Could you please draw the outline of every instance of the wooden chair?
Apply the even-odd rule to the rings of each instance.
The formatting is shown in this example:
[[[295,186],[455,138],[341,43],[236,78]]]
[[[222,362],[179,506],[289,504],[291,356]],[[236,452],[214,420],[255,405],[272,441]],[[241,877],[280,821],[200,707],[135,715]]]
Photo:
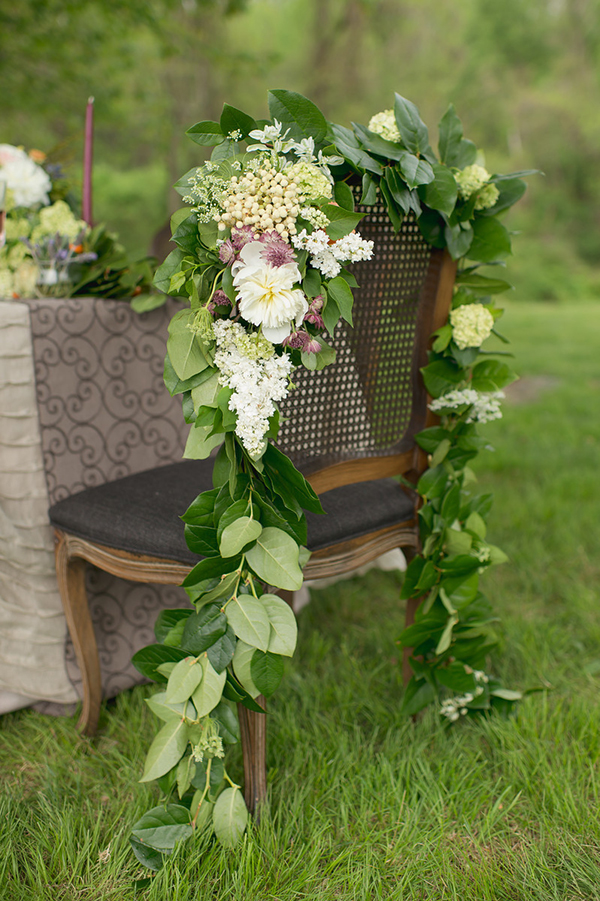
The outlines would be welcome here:
[[[430,334],[448,319],[456,267],[447,252],[434,249],[424,241],[415,222],[408,218],[397,235],[391,227],[384,207],[369,207],[359,229],[363,237],[375,240],[374,259],[352,267],[361,288],[355,294],[354,330],[342,323],[335,333],[336,363],[320,372],[295,371],[296,388],[284,402],[279,447],[293,459],[319,494],[328,516],[308,515],[308,544],[313,553],[305,569],[306,580],[337,576],[373,560],[384,552],[399,546],[410,560],[419,547],[415,496],[410,496],[392,476],[403,475],[414,481],[427,466],[426,457],[413,440],[416,433],[434,420],[427,408],[427,395],[418,369],[426,363]],[[93,734],[97,726],[102,693],[97,649],[86,596],[84,578],[86,561],[112,574],[138,582],[179,584],[198,559],[187,549],[179,516],[200,491],[211,488],[212,461],[181,461],[74,494],[52,506],[49,517],[55,529],[57,575],[65,612],[83,679],[84,697],[79,726],[86,734]],[[266,716],[239,707],[248,806],[253,811],[266,792]],[[407,623],[412,622],[416,604],[408,602]]]

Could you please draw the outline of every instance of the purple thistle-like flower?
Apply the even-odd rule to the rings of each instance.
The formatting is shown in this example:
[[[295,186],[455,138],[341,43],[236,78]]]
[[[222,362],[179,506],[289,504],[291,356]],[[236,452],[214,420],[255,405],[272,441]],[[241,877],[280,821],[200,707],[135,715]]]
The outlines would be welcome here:
[[[282,238],[277,231],[272,230],[261,234],[259,240],[265,247],[261,255],[265,261],[276,267],[295,262],[295,256],[293,248]]]
[[[321,345],[319,341],[315,338],[310,338],[309,336],[309,340],[306,344],[304,350],[307,353],[312,353],[317,354],[321,349]]]
[[[219,246],[219,257],[222,262],[227,265],[232,265],[237,258],[236,250],[231,240],[227,239]]]
[[[208,311],[213,314],[217,312],[216,308],[219,307],[218,312],[223,313],[225,312],[224,307],[231,306],[231,302],[223,290],[219,289],[215,293],[207,306]]]
[[[306,331],[295,331],[282,340],[282,345],[289,348],[304,350],[308,342],[310,342],[310,337]]]
[[[324,322],[322,317],[320,313],[309,309],[309,311],[305,314],[304,319],[305,322],[308,322],[314,325],[318,328],[324,328]]]
[[[240,228],[234,228],[231,232],[231,241],[236,251],[238,252],[248,243],[257,239],[251,227],[247,225]]]

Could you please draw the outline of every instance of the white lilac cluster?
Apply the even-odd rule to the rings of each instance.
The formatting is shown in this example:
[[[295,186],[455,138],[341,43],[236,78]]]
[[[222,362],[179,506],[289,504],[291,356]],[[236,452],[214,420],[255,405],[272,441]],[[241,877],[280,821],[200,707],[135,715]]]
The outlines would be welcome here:
[[[214,363],[220,371],[219,382],[233,390],[228,408],[237,414],[236,434],[251,457],[258,458],[264,449],[266,434],[269,428],[269,420],[276,410],[275,403],[284,399],[288,392],[289,376],[293,367],[288,355],[277,356],[271,343],[259,333],[247,333],[241,324],[226,319],[214,322],[213,329],[217,345]]]
[[[432,401],[429,406],[432,412],[439,413],[445,413],[457,409],[463,412],[465,408],[469,408],[465,423],[483,423],[502,418],[500,403],[505,396],[502,391],[490,392],[479,392],[471,388],[462,389],[455,389]]]
[[[456,722],[461,716],[465,716],[468,711],[467,705],[484,692],[484,687],[480,684],[475,688],[474,692],[465,692],[465,694],[446,699],[440,704],[440,714],[450,720],[450,722]],[[489,677],[482,671],[474,670],[473,674],[477,682],[482,683],[488,683]]]
[[[368,126],[369,130],[379,135],[385,139],[392,142],[398,142],[402,139],[396,123],[394,112],[392,109],[387,109],[374,115],[370,120]]]
[[[450,320],[453,330],[453,338],[458,347],[462,350],[469,347],[478,347],[490,336],[494,323],[494,319],[489,309],[480,303],[464,304],[450,311]]]
[[[325,231],[317,229],[309,235],[304,228],[298,235],[291,239],[295,248],[307,250],[310,256],[311,266],[317,269],[327,278],[332,278],[338,275],[342,267],[342,263],[354,262],[362,260],[368,260],[372,257],[374,242],[364,239],[355,231],[332,243]]]
[[[474,207],[475,210],[482,210],[494,206],[500,193],[494,184],[489,184],[490,174],[485,168],[474,163],[460,171],[454,172],[455,178],[458,185],[459,196],[464,200],[469,200],[473,195],[477,195]]]
[[[18,207],[29,208],[50,203],[49,195],[52,185],[50,177],[41,166],[37,165],[25,151],[12,145],[0,144],[0,180],[5,183],[7,190],[7,208]]]

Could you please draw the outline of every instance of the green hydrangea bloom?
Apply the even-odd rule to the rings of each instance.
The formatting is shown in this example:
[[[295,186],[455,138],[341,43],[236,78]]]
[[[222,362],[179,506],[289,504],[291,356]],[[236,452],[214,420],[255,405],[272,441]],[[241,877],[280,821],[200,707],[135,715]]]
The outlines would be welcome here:
[[[318,167],[304,161],[296,163],[288,170],[285,173],[288,178],[293,180],[297,184],[298,193],[301,197],[303,201],[309,204],[319,199],[324,198],[328,199],[332,197],[332,188],[328,179]]]
[[[7,218],[5,225],[5,233],[7,241],[14,241],[18,240],[22,237],[28,237],[31,230],[31,224],[27,218]]]
[[[495,185],[489,184],[490,176],[489,172],[483,167],[474,163],[455,173],[455,178],[459,187],[459,196],[464,200],[470,199],[473,195],[477,195],[474,207],[477,210],[487,209],[495,205],[499,195],[499,192]]]
[[[15,290],[14,285],[13,275],[9,268],[5,266],[0,266],[0,298],[6,298],[4,299],[12,298],[14,290]]]
[[[74,240],[82,229],[87,229],[87,224],[82,220],[77,220],[66,201],[58,201],[50,206],[42,208],[39,213],[40,223],[32,231],[31,239],[34,243],[45,237],[51,236],[58,233],[66,237],[70,240]]]
[[[368,126],[369,130],[379,135],[385,139],[392,142],[401,142],[401,135],[398,129],[393,109],[388,109],[374,115],[370,120]]]

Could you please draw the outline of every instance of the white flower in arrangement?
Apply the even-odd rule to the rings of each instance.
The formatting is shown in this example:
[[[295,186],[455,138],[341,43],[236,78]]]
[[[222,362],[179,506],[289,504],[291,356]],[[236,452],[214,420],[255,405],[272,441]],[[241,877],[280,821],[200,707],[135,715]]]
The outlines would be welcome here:
[[[331,184],[325,174],[318,168],[309,162],[304,161],[300,161],[285,170],[287,178],[292,178],[296,185],[299,194],[303,202],[309,204],[321,198],[330,199],[332,196],[332,191]]]
[[[297,186],[292,174],[285,170],[280,173],[268,158],[259,167],[245,171],[240,177],[233,176],[222,192],[219,210],[213,215],[221,230],[251,226],[255,232],[264,232],[274,228],[285,238],[296,232],[295,221],[300,211],[300,199]]]
[[[278,343],[288,336],[292,330],[292,323],[299,327],[309,306],[303,291],[299,288],[294,288],[295,284],[301,281],[301,274],[295,262],[288,262],[278,266],[266,261],[265,256],[269,246],[256,240],[245,245],[239,253],[239,260],[232,265],[233,283],[237,291],[238,309],[245,320],[257,326],[262,326],[263,333],[268,340]]]
[[[269,428],[269,420],[276,410],[275,403],[285,398],[288,392],[289,378],[293,365],[287,353],[278,357],[272,344],[258,333],[248,334],[240,323],[234,323],[229,320],[221,320],[214,323],[213,328],[218,350],[215,355],[215,364],[220,372],[220,382],[233,390],[228,406],[237,416],[235,432],[251,457],[258,458],[264,449],[266,434]]]
[[[461,350],[470,347],[478,347],[490,336],[494,323],[494,319],[489,309],[479,303],[464,304],[450,311],[450,320],[453,330],[453,339]]]
[[[465,694],[444,700],[440,707],[440,714],[448,718],[452,722],[457,721],[461,715],[466,715],[468,711],[466,705],[474,700],[475,694],[467,691]]]
[[[317,269],[327,278],[332,278],[338,275],[344,263],[371,259],[373,251],[374,242],[361,238],[359,234],[354,232],[332,243],[325,231],[318,229],[314,231],[309,235],[304,228],[300,233],[292,238],[292,242],[297,249],[305,249],[309,252],[311,259],[311,266]]]
[[[369,130],[379,135],[385,139],[392,142],[400,142],[401,138],[397,125],[393,109],[388,109],[374,115],[370,120],[368,126]]]
[[[247,151],[270,151],[271,149],[276,153],[287,153],[295,146],[296,142],[292,140],[286,140],[289,130],[288,128],[282,136],[282,124],[276,119],[274,119],[274,125],[268,125],[261,129],[256,129],[248,133],[250,137],[260,142],[259,144],[249,146]],[[272,147],[266,146],[271,144]]]
[[[469,200],[475,193],[477,197],[474,208],[478,210],[486,209],[494,206],[499,195],[499,192],[495,185],[488,184],[491,176],[485,168],[476,164],[465,167],[463,170],[454,173],[459,190],[459,196],[464,200]]]
[[[53,184],[48,174],[23,151],[11,145],[2,144],[0,148],[0,178],[5,182],[7,189],[12,193],[12,202],[14,206],[28,208],[42,204],[46,205],[50,202],[48,194]]]
[[[500,402],[505,396],[503,391],[489,392],[479,392],[471,388],[453,390],[431,402],[428,406],[432,412],[447,414],[453,410],[463,408],[469,408],[465,423],[483,423],[502,418],[500,407]]]

